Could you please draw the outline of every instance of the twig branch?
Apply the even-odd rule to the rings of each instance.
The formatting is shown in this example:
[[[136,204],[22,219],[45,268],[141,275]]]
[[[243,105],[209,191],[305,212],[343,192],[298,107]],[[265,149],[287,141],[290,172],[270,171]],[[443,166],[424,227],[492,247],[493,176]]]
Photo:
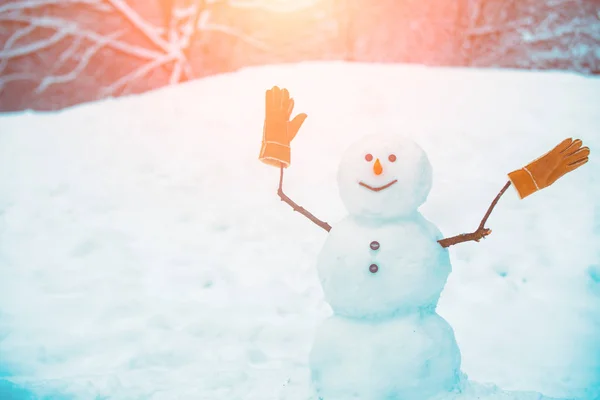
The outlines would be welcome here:
[[[499,33],[509,31],[515,31],[521,28],[526,28],[531,26],[534,21],[530,18],[524,18],[524,19],[513,21],[500,25],[487,25],[472,27],[467,30],[466,33],[467,36],[481,36]]]
[[[508,181],[494,199],[485,214],[479,226],[478,227],[479,229],[483,229],[485,224],[487,221],[493,210],[497,204],[500,198],[510,186],[512,181]]]
[[[491,233],[491,230],[484,228],[486,222],[491,214],[491,213],[501,197],[511,184],[509,180],[494,199],[485,214],[483,218],[476,231],[471,233],[463,234],[455,236],[449,238],[445,238],[438,241],[442,247],[446,248],[453,245],[469,241],[474,241],[479,242],[480,239],[484,238]]]
[[[106,0],[110,4],[128,20],[153,43],[164,51],[170,53],[174,51],[170,43],[166,41],[157,33],[157,29],[151,26],[136,12],[126,3],[121,0]]]
[[[54,65],[55,70],[61,67],[67,61],[76,54],[80,47],[83,42],[83,37],[75,37],[75,38],[67,49],[63,52],[62,52],[57,61]]]
[[[34,31],[37,27],[29,25],[24,28],[19,29],[12,34],[5,43],[4,48],[3,46],[2,51],[7,51],[12,48],[13,45],[20,39],[28,35]],[[0,75],[2,75],[8,64],[9,60],[8,58],[2,58],[0,61]]]
[[[13,73],[15,74],[1,75],[0,76],[0,91],[2,90],[7,83],[15,81],[33,81],[37,80],[37,76],[34,75],[29,73]]]
[[[298,212],[306,217],[314,223],[328,232],[331,230],[331,226],[327,223],[320,220],[312,214],[289,198],[288,196],[284,194],[282,186],[283,184],[283,173],[285,167],[281,166],[280,171],[279,187],[277,193],[281,200],[285,202],[293,208],[293,210]]]
[[[172,35],[181,51],[182,55],[178,60],[175,65],[171,75],[170,83],[174,84],[182,81],[182,75],[186,81],[193,77],[193,73],[191,65],[189,61],[191,58],[191,49],[196,40],[199,22],[201,15],[208,15],[210,11],[206,7],[206,0],[196,0],[194,4],[189,6],[185,9],[181,9],[177,8],[173,10]],[[183,25],[180,25],[180,20],[184,20]]]
[[[9,49],[20,39],[28,35],[33,32],[36,28],[37,27],[33,25],[29,25],[16,31],[7,39],[3,48],[3,52]]]
[[[169,84],[172,85],[177,84],[181,79],[181,78],[183,71],[183,67],[182,62],[178,60],[175,64],[173,69],[169,80]]]
[[[75,80],[79,75],[87,66],[91,58],[103,47],[111,40],[121,35],[124,32],[120,31],[110,35],[103,40],[99,41],[87,49],[82,55],[77,65],[70,72],[61,75],[44,77],[42,81],[36,89],[35,91],[39,94],[43,92],[50,86],[56,84],[63,83]]]
[[[37,27],[61,30],[67,29],[72,36],[81,37],[88,39],[95,42],[104,40],[106,36],[97,33],[93,31],[82,29],[72,22],[58,18],[46,17],[33,17],[25,15],[18,15],[13,14],[9,15],[0,15],[0,22],[19,22]],[[151,50],[112,39],[105,44],[123,53],[142,59],[155,59],[162,56],[164,53]]]
[[[22,46],[12,49],[8,49],[0,51],[0,59],[8,59],[16,57],[19,57],[34,53],[49,47],[57,43],[69,34],[72,30],[68,28],[57,32],[55,34],[48,38],[41,40]]]
[[[185,27],[186,31],[184,32],[184,36],[185,40],[182,44],[183,50],[185,52],[190,48],[194,40],[199,29],[198,29],[200,18],[204,15],[208,15],[210,11],[206,7],[206,1],[202,0],[199,0],[196,5],[194,9],[192,6],[192,13],[188,20],[188,22]]]
[[[54,5],[79,4],[83,4],[93,6],[102,11],[107,11],[111,9],[100,0],[24,0],[20,0],[5,4],[0,7],[0,13],[5,13],[13,11],[18,11],[37,8],[45,6]]]
[[[118,90],[125,85],[131,82],[144,76],[150,72],[154,69],[159,67],[176,59],[173,55],[168,54],[147,63],[121,78],[101,91],[101,96],[107,96],[112,95]]]
[[[156,68],[163,67],[169,75],[169,83],[173,84],[192,78],[193,73],[190,61],[190,52],[199,30],[206,31],[219,31],[237,38],[256,47],[269,50],[264,44],[230,27],[211,23],[209,6],[227,0],[203,0],[187,1],[176,8],[178,2],[165,0],[164,5],[169,8],[167,25],[163,28],[159,28],[146,20],[124,0],[7,0],[0,3],[0,23],[16,24],[17,28],[10,32],[4,44],[0,44],[0,87],[9,82],[20,80],[37,80],[35,93],[40,94],[53,85],[66,83],[74,80],[84,72],[94,56],[103,48],[108,47],[142,61],[141,66],[113,82],[107,87],[100,91],[101,96],[112,95],[117,91],[125,89],[134,81],[143,77]],[[108,11],[115,12],[137,32],[141,33],[149,42],[145,47],[131,44],[120,38],[122,32],[107,34],[84,28],[81,22],[53,16],[45,12],[47,7],[79,5],[95,8],[101,12]],[[53,65],[46,68],[43,74],[23,73],[5,75],[4,72],[14,59],[31,55],[57,47],[65,41],[70,41]],[[37,28],[52,30],[49,35],[37,36]],[[69,66],[70,71],[64,73],[66,63],[72,63],[73,67]],[[168,34],[163,36],[164,28],[169,29]]]

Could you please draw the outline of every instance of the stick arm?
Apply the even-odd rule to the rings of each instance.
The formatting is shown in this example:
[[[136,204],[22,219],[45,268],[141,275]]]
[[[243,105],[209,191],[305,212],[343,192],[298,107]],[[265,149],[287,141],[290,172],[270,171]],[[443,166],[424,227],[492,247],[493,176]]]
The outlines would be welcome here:
[[[474,241],[479,242],[480,239],[484,238],[491,233],[491,230],[487,229],[484,227],[495,206],[496,206],[500,198],[505,192],[511,184],[509,180],[494,199],[491,204],[484,216],[476,231],[475,232],[463,234],[439,240],[438,241],[442,247],[446,248],[453,245],[469,241]]]
[[[283,164],[280,168],[280,174],[279,185],[277,193],[281,200],[285,202],[292,207],[293,210],[298,212],[306,217],[318,226],[328,232],[333,228],[326,222],[322,221],[316,217],[311,213],[296,203],[287,196],[283,191],[283,175],[284,169]]]

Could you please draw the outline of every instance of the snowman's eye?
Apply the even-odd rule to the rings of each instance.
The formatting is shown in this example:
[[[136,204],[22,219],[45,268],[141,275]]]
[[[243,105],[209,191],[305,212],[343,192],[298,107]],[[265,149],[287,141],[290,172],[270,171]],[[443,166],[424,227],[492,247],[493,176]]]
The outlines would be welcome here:
[[[366,154],[365,156],[365,160],[368,162],[372,161],[373,160],[373,156],[370,154]]]
[[[396,155],[392,154],[391,153],[388,158],[390,162],[395,162],[397,158]]]

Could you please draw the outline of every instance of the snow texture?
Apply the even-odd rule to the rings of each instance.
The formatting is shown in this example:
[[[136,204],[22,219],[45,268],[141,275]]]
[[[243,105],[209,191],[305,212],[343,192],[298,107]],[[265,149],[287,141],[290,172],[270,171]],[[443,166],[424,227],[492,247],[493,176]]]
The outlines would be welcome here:
[[[435,313],[420,314],[411,313],[398,317],[367,321],[363,319],[332,316],[319,327],[310,357],[312,377],[317,392],[323,399],[330,400],[358,399],[363,400],[411,399],[428,399],[435,395],[452,392],[460,386],[460,354],[452,329],[446,321]]]
[[[336,170],[347,145],[374,131],[404,132],[423,147],[432,165],[434,185],[420,212],[447,236],[473,230],[510,172],[542,154],[567,137],[579,137],[593,150],[589,164],[523,201],[509,189],[487,223],[494,233],[482,243],[466,243],[449,250],[453,268],[436,309],[454,330],[462,358],[462,368],[469,378],[449,399],[538,399],[542,396],[597,399],[600,386],[600,182],[600,166],[593,152],[600,147],[600,81],[571,74],[432,68],[414,66],[312,63],[247,69],[141,95],[87,104],[54,113],[23,113],[0,116],[0,377],[0,398],[32,396],[83,399],[315,400],[310,387],[309,353],[318,326],[331,315],[319,283],[315,260],[328,234],[294,212],[276,196],[278,170],[258,162],[264,108],[263,91],[275,84],[289,88],[296,101],[296,110],[310,115],[293,143],[292,166],[286,170],[285,191],[294,201],[334,225],[346,215],[336,187]]]

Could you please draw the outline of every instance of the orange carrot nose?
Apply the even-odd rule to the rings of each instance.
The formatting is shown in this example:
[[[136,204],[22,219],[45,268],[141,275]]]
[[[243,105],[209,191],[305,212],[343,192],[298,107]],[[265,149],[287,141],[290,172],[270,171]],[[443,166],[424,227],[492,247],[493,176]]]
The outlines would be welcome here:
[[[383,171],[382,165],[381,164],[379,160],[380,159],[376,159],[376,160],[373,166],[373,170],[376,175],[380,175]]]

